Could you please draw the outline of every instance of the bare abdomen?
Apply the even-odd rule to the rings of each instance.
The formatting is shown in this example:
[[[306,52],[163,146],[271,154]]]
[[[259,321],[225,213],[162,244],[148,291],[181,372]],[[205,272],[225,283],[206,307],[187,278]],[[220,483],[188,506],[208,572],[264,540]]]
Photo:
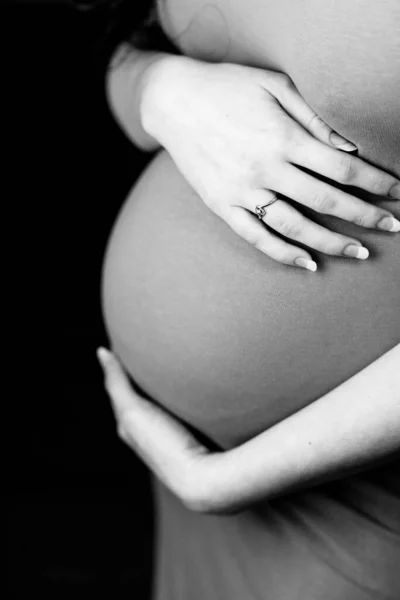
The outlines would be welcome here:
[[[395,235],[369,231],[336,221],[330,225],[359,239],[371,250],[371,258],[364,262],[316,255],[320,266],[316,274],[276,263],[243,241],[206,207],[179,173],[167,152],[161,151],[152,162],[133,189],[120,214],[111,236],[104,268],[103,291],[104,316],[113,345],[132,376],[149,395],[222,445],[228,447],[249,438],[319,397],[361,369],[400,341],[400,272],[400,244]]]

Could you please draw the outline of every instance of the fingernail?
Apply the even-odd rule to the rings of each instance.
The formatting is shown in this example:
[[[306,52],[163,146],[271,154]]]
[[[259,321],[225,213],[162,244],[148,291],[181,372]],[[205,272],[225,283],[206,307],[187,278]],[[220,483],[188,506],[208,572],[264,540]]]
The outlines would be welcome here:
[[[362,246],[358,246],[353,244],[350,244],[344,248],[343,253],[346,256],[355,258],[363,260],[367,259],[369,255],[369,253],[368,249]]]
[[[111,355],[105,348],[101,347],[97,349],[96,354],[99,361],[103,367],[105,367],[110,359]]]
[[[399,232],[400,230],[400,221],[393,217],[384,217],[378,222],[377,227],[382,230],[390,232]]]
[[[392,188],[389,193],[389,197],[397,199],[400,199],[400,184],[395,184]]]
[[[301,257],[294,259],[294,264],[298,266],[306,269],[310,271],[315,272],[317,269],[317,265],[314,261]]]
[[[329,137],[332,144],[338,148],[338,149],[346,151],[353,151],[357,150],[357,146],[347,140],[335,132],[331,132]]]

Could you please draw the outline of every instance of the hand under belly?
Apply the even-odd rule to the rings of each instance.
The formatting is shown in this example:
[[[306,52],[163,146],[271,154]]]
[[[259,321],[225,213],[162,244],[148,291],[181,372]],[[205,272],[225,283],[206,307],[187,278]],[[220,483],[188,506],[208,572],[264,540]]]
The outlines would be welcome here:
[[[150,396],[224,448],[235,445],[251,437],[321,396],[361,369],[400,341],[399,301],[400,293],[400,245],[393,235],[357,229],[357,235],[371,251],[371,259],[362,262],[319,255],[320,269],[314,273],[282,265],[263,255],[232,232],[226,224],[206,207],[180,174],[167,152],[162,151],[154,159],[132,190],[118,218],[110,239],[104,267],[103,288],[104,314],[112,345],[133,378]],[[340,224],[351,235],[353,224]]]

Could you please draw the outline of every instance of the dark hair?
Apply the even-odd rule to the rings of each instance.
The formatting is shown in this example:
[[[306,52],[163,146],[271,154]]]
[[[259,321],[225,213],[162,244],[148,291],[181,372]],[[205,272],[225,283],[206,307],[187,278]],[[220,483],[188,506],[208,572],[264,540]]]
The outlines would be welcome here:
[[[91,11],[98,14],[105,25],[98,44],[98,50],[106,62],[117,47],[124,42],[140,49],[162,51],[179,55],[180,51],[175,45],[164,33],[159,21],[156,0],[142,0],[138,3],[131,0],[71,0],[76,8],[83,11]]]

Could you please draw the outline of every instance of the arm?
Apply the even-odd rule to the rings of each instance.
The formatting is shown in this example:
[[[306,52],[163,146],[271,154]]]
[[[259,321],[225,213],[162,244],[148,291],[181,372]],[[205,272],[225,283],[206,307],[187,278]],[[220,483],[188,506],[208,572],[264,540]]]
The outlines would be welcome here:
[[[117,52],[110,67],[107,82],[107,93],[113,113],[128,137],[143,150],[155,150],[162,146],[168,151],[179,171],[204,203],[236,233],[265,254],[282,263],[314,271],[318,268],[306,248],[297,246],[296,242],[327,254],[365,260],[369,254],[358,239],[332,231],[315,223],[298,209],[302,205],[364,226],[393,232],[400,231],[400,224],[389,211],[360,199],[312,176],[314,172],[332,181],[357,187],[381,195],[396,194],[398,179],[347,153],[356,147],[333,132],[306,103],[287,75],[266,70],[225,63],[211,64],[185,56],[139,50],[124,46]],[[280,195],[291,198],[296,203],[292,206]],[[266,211],[259,208],[271,204]]]
[[[108,70],[106,80],[106,92],[109,105],[116,120],[133,143],[143,150],[148,151],[156,151],[160,146],[159,142],[144,130],[142,122],[143,93],[147,86],[152,66],[169,56],[168,54],[161,52],[142,50],[126,45],[121,45],[112,57]]]
[[[270,498],[346,476],[374,466],[395,456],[400,450],[400,344],[363,370],[318,400],[244,444],[223,455],[213,454],[209,460],[214,462],[213,468],[219,474],[217,479],[210,468],[210,483],[216,487],[216,493],[222,506],[240,507],[262,498]],[[223,468],[217,463],[221,460]]]
[[[238,511],[261,499],[268,499],[351,474],[394,458],[400,451],[400,344],[372,364],[315,402],[233,450],[217,453],[208,451],[174,418],[133,391],[119,364],[111,354],[102,350],[97,354],[105,371],[106,387],[112,400],[118,424],[119,434],[140,456],[159,478],[190,508],[201,512],[222,514]]]

